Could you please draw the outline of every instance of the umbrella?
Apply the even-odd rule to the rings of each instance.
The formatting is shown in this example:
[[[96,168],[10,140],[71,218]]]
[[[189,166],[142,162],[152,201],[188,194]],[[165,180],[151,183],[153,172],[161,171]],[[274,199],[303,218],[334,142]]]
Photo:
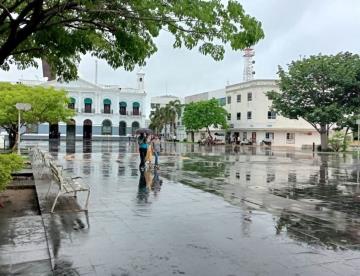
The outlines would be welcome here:
[[[135,133],[138,134],[144,133],[147,134],[152,134],[153,132],[151,129],[147,128],[140,128],[136,130]]]

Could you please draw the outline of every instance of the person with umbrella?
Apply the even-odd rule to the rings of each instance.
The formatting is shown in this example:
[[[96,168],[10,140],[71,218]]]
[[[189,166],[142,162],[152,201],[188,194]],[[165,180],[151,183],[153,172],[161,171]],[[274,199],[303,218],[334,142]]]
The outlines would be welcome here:
[[[139,146],[140,161],[140,165],[139,166],[140,170],[144,170],[145,168],[145,159],[147,152],[148,148],[147,139],[147,134],[151,134],[151,130],[142,128],[143,129],[138,129],[135,134],[139,134],[137,141]]]

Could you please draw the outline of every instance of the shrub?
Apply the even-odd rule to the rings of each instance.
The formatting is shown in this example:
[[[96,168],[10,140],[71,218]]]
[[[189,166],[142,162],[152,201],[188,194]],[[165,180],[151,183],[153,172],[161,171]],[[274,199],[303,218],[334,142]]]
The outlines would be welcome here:
[[[335,131],[335,132],[329,139],[329,144],[332,149],[337,152],[341,150],[342,151],[346,151],[348,147],[350,142],[349,137],[348,135],[344,135],[346,134],[342,131]]]
[[[187,142],[187,138],[185,138],[184,137],[183,142]]]
[[[15,154],[0,154],[0,191],[4,190],[5,189],[7,185],[12,179],[11,173],[12,173],[19,170],[23,167],[23,159],[19,156]]]

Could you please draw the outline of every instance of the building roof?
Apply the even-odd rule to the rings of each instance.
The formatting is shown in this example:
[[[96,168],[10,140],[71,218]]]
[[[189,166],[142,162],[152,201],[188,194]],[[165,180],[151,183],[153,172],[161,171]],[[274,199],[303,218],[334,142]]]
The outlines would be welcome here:
[[[277,86],[277,79],[254,79],[254,80],[228,85],[226,87],[226,91],[235,89],[252,87],[261,86]]]
[[[65,88],[75,88],[80,89],[78,88],[89,89],[101,89],[103,88],[99,86],[83,79],[79,78],[79,79],[67,82],[63,82],[56,80],[54,80],[42,83],[41,85],[44,86],[51,86]]]

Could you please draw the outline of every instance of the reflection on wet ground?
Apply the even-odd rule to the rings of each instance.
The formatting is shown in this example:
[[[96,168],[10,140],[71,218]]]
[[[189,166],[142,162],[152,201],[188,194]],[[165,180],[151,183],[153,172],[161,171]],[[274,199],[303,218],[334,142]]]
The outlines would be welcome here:
[[[342,248],[360,248],[360,183],[359,178],[360,162],[357,154],[338,155],[305,153],[293,151],[289,152],[249,147],[242,147],[232,154],[224,155],[220,154],[186,153],[181,155],[180,162],[175,164],[171,159],[167,162],[166,168],[170,167],[167,177],[180,182],[221,196],[233,204],[241,206],[244,202],[276,215],[278,220],[277,233],[285,231],[290,235],[311,243],[317,243]]]
[[[206,147],[189,144],[164,144],[160,159],[160,170],[138,171],[139,159],[135,143],[89,142],[62,142],[52,146],[44,142],[37,145],[50,151],[69,174],[82,176],[91,186],[89,212],[72,212],[73,198],[62,198],[55,214],[48,214],[48,201],[40,203],[53,266],[57,275],[264,275],[357,275],[360,268],[359,175],[359,160],[357,155],[322,155],[292,150],[245,147]],[[39,188],[41,201],[42,188],[46,192],[46,184]],[[83,202],[81,194],[77,202]]]

